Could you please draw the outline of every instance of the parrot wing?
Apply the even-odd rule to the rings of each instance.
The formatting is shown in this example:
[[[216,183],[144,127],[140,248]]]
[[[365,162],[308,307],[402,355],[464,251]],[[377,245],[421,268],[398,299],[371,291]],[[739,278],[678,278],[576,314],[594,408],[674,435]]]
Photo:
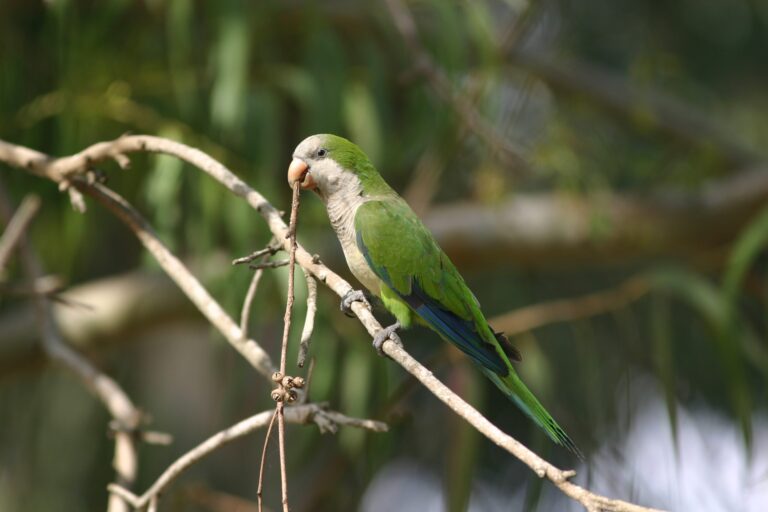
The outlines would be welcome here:
[[[479,309],[479,304],[456,269],[437,244],[431,234],[401,197],[392,199],[368,201],[358,208],[355,220],[357,246],[376,275],[393,291],[414,310],[423,321],[482,366],[501,376],[506,376],[509,372],[508,351],[516,355],[514,348],[501,346],[501,342],[488,326]]]

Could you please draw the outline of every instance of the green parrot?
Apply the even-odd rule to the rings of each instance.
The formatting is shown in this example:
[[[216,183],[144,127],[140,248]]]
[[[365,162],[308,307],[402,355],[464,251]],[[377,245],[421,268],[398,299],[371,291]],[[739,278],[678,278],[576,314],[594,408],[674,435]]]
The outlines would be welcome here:
[[[338,237],[351,272],[371,293],[379,298],[396,319],[395,323],[379,332],[374,338],[374,346],[381,354],[381,346],[388,337],[399,343],[396,330],[411,327],[414,321],[429,327],[470,357],[487,377],[555,442],[578,454],[578,450],[572,441],[520,379],[511,363],[521,359],[520,354],[502,334],[493,331],[481,311],[479,303],[455,267],[411,208],[385,181],[361,149],[347,139],[331,134],[309,136],[296,147],[288,172],[289,185],[299,181],[302,188],[314,191],[325,204],[330,221]],[[360,290],[348,293],[342,300],[342,310],[348,311],[352,301],[365,299]]]

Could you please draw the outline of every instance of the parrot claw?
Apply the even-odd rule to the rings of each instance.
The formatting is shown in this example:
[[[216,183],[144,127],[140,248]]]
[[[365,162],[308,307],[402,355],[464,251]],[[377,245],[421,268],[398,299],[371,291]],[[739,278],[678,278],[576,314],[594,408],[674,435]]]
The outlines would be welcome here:
[[[397,322],[377,332],[373,339],[372,344],[377,353],[381,356],[385,356],[383,349],[383,343],[389,339],[400,346],[402,346],[402,342],[396,332],[402,325],[398,322]]]
[[[355,316],[351,310],[351,306],[353,302],[358,301],[363,302],[365,306],[371,309],[370,303],[368,301],[363,291],[359,290],[351,290],[347,292],[341,300],[339,308],[345,315],[351,318]]]

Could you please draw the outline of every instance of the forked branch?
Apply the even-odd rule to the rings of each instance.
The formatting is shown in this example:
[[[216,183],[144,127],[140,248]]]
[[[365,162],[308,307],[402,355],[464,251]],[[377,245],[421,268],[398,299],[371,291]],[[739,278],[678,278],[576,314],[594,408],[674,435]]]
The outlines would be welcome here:
[[[288,237],[288,227],[277,210],[260,194],[246,184],[220,163],[197,149],[166,139],[149,136],[124,136],[113,141],[96,144],[71,157],[60,159],[52,159],[36,151],[0,141],[0,160],[50,178],[55,181],[65,179],[73,181],[80,190],[92,195],[109,207],[131,226],[145,245],[156,245],[156,237],[149,237],[144,226],[120,204],[124,200],[101,185],[73,178],[73,174],[87,171],[87,166],[96,161],[112,158],[132,152],[143,151],[173,155],[197,167],[213,177],[236,195],[245,199],[265,220],[273,234],[288,251],[291,247],[291,241]],[[588,511],[635,512],[650,512],[655,510],[618,500],[614,500],[594,493],[569,481],[575,472],[559,469],[540,457],[494,425],[478,411],[453,392],[402,348],[391,341],[383,343],[383,351],[415,377],[437,397],[489,439],[523,462],[541,478],[546,478],[565,494],[583,505]],[[305,250],[301,245],[297,245],[295,256],[298,264],[335,292],[340,297],[344,297],[353,287]],[[363,302],[352,302],[351,309],[372,337],[383,328]],[[231,334],[241,336],[241,330],[230,320]],[[168,272],[177,271],[180,261],[164,266]],[[188,290],[180,283],[183,290],[189,294]],[[56,172],[49,170],[51,165]]]
[[[127,394],[114,379],[94,366],[91,362],[65,342],[60,333],[52,312],[51,301],[45,294],[35,293],[34,298],[38,316],[38,326],[44,351],[49,358],[71,371],[82,380],[84,384],[103,404],[109,412],[114,422],[115,449],[113,464],[116,474],[116,480],[120,485],[128,488],[133,485],[137,474],[138,458],[136,447],[136,434],[141,422],[141,415]],[[26,239],[25,229],[20,229],[13,234],[15,244],[20,251],[22,267],[29,282],[34,283],[44,275],[42,264],[38,256]],[[0,184],[0,216],[10,219],[10,200],[4,187]],[[107,508],[108,512],[122,512],[128,510],[124,502],[118,496],[110,496]],[[31,213],[22,224],[25,228],[31,218]],[[31,204],[26,199],[23,204]]]
[[[217,433],[183,455],[167,468],[143,494],[139,496],[132,493],[119,485],[111,484],[109,490],[123,498],[135,508],[139,509],[148,506],[151,500],[159,496],[185,471],[190,467],[223,446],[232,442],[268,425],[275,412],[271,409],[252,416],[228,428]],[[285,420],[290,423],[301,424],[315,424],[324,432],[333,431],[340,426],[347,426],[367,429],[376,432],[387,432],[387,425],[381,422],[348,417],[338,412],[325,410],[321,405],[315,404],[306,404],[285,407]]]

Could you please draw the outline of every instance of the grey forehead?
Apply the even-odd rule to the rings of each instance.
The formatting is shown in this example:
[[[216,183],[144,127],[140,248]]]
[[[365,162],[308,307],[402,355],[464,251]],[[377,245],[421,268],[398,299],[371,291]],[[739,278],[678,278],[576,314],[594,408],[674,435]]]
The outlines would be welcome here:
[[[308,156],[314,153],[320,147],[321,143],[320,137],[313,135],[303,140],[296,148],[294,152],[294,156]]]

